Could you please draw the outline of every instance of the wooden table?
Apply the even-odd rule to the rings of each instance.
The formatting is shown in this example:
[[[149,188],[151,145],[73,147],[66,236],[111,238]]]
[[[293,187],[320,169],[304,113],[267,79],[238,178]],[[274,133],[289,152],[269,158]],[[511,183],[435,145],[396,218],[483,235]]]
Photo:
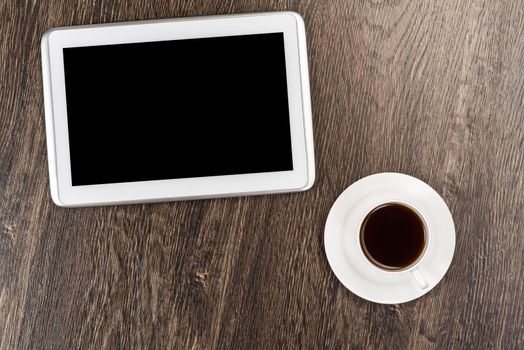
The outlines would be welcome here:
[[[520,0],[350,1],[169,1],[139,0],[24,1],[0,0],[0,348],[193,348],[256,349],[260,348],[479,349],[523,349],[524,343],[524,5]],[[74,209],[61,209],[52,204],[49,193],[39,44],[42,33],[53,26],[273,10],[295,10],[304,16],[308,38],[318,182],[306,193],[169,203]],[[453,214],[457,230],[457,244],[453,264],[442,282],[425,297],[410,303],[392,306],[374,304],[356,297],[341,285],[329,268],[323,246],[324,223],[331,205],[344,189],[362,176],[385,171],[403,172],[421,178],[441,193]]]

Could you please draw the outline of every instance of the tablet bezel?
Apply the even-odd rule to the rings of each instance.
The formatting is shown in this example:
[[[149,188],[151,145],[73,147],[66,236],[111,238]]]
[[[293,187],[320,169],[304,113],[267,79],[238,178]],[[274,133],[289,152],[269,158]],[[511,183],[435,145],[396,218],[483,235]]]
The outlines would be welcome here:
[[[42,55],[46,124],[50,180],[53,201],[58,205],[67,207],[123,203],[150,202],[297,191],[307,190],[312,186],[315,179],[308,71],[304,24],[300,16],[292,11],[244,15],[235,15],[109,24],[56,28],[45,33],[42,39]],[[63,48],[198,38],[270,33],[283,32],[284,36],[293,164],[293,170],[276,172],[133,182],[94,185],[72,186],[68,134],[63,56]]]

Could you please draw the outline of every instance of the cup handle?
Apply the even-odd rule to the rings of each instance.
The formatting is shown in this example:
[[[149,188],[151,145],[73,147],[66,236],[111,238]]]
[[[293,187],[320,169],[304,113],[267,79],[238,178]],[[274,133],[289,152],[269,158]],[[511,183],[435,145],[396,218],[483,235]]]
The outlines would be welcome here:
[[[418,267],[417,267],[410,271],[417,284],[421,289],[425,289],[429,287],[429,285],[422,273]]]

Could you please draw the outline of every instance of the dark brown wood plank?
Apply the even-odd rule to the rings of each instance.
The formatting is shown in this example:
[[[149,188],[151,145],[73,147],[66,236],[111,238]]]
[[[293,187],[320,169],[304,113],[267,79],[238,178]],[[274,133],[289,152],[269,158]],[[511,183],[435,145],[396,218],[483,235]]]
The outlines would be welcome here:
[[[22,1],[0,0],[0,265],[0,349],[23,348],[117,347],[164,348],[316,348],[424,349],[465,348],[516,349],[524,347],[524,107],[524,7],[520,0],[361,1],[190,1],[140,0]],[[306,193],[171,203],[62,210],[51,203],[48,186],[39,44],[42,33],[53,26],[273,10],[295,10],[303,15],[307,27],[318,177],[315,187]],[[340,284],[330,270],[323,249],[323,227],[330,207],[342,190],[361,177],[381,171],[398,171],[421,178],[442,194],[454,215],[457,231],[457,244],[454,262],[444,280],[425,297],[410,303],[392,306],[372,304],[353,295]]]

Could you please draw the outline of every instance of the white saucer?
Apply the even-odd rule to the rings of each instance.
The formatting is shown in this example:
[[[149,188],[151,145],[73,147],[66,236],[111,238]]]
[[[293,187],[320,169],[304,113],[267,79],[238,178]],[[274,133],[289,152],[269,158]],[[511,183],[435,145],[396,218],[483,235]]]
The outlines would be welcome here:
[[[430,291],[444,276],[452,261],[455,245],[455,229],[451,214],[444,201],[435,190],[422,181],[407,175],[396,173],[378,173],[364,178],[352,184],[338,197],[330,211],[326,222],[324,239],[327,258],[334,273],[344,286],[356,295],[373,302],[385,304],[395,304],[407,302],[420,297]],[[426,221],[429,233],[429,244],[424,255],[417,266],[429,285],[426,289],[420,288],[410,271],[388,272],[375,267],[365,257],[359,245],[359,234],[361,222],[369,211],[384,202],[404,202],[416,208]]]

